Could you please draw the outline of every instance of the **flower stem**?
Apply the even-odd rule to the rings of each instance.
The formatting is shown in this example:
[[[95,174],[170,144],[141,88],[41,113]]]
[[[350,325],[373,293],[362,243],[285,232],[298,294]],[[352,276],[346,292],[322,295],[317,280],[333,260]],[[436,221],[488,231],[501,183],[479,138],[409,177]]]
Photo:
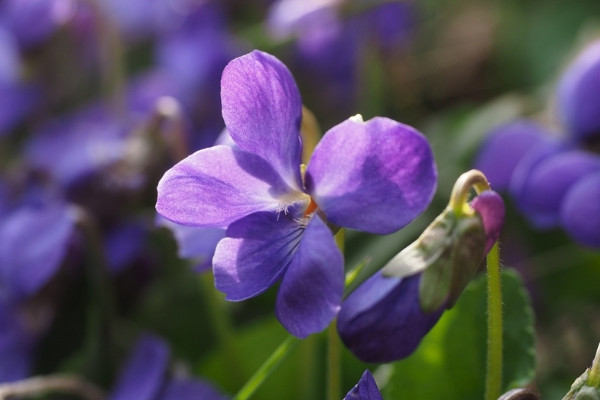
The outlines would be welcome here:
[[[290,335],[261,366],[240,390],[232,400],[245,400],[250,398],[253,394],[289,353],[300,340]]]
[[[448,207],[452,209],[457,217],[464,214],[468,215],[472,215],[473,212],[468,205],[467,199],[473,187],[477,193],[490,189],[489,181],[481,171],[473,169],[460,175],[455,184],[452,191]]]
[[[503,345],[503,326],[502,303],[499,252],[497,241],[487,255],[487,303],[488,325],[488,336],[485,396],[485,400],[495,400],[500,396],[502,383]]]

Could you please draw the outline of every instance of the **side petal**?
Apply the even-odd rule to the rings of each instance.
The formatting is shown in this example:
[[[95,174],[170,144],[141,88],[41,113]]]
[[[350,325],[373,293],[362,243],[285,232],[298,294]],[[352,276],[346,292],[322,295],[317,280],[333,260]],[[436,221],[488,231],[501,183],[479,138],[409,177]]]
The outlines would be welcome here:
[[[344,283],[343,257],[337,246],[330,230],[320,218],[315,215],[306,226],[303,237],[283,278],[278,294],[276,304],[276,316],[285,328],[293,335],[302,338],[314,333],[322,331],[333,320],[341,305]]]
[[[427,207],[433,197],[437,183],[437,172],[431,149],[425,137],[411,127],[386,118],[379,117],[365,122],[349,119],[328,131],[317,146],[306,170],[306,186],[320,208],[325,212],[328,220],[337,225],[374,233],[385,234],[393,232],[407,225]]]
[[[189,156],[167,171],[158,184],[157,211],[166,218],[180,224],[210,227],[225,227],[232,222],[257,211],[276,210],[280,208],[282,203],[289,203],[293,197],[293,192],[266,161],[256,155],[227,146],[216,146],[211,148],[201,150]],[[298,192],[299,199],[306,197],[303,193]]]
[[[573,187],[568,191],[562,204],[560,216],[562,225],[570,236],[579,243],[588,246],[596,248],[600,248],[600,172],[589,175],[575,183]]]
[[[279,279],[288,265],[302,237],[304,230],[295,220],[288,215],[271,212],[259,212],[248,216],[235,222],[227,228],[226,237],[218,243],[213,260],[213,270],[216,288],[226,294],[227,300],[238,301],[253,297],[265,291]]]
[[[241,149],[259,155],[269,162],[288,184],[296,189],[301,189],[301,180],[300,176],[301,150],[300,129],[302,110],[301,98],[295,82],[288,68],[272,55],[257,50],[231,61],[224,70],[221,83],[222,112],[225,123],[233,139]]]

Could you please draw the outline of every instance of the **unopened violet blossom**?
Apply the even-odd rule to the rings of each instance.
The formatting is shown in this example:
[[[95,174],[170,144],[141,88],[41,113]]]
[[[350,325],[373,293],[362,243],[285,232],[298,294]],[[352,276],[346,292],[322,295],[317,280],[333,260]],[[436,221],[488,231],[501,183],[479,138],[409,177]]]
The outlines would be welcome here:
[[[344,281],[343,257],[335,243],[330,226],[345,227],[380,234],[391,233],[405,226],[429,205],[436,186],[437,174],[430,146],[424,137],[413,128],[380,116],[365,122],[358,115],[330,129],[317,146],[303,175],[300,168],[302,147],[300,132],[302,105],[299,92],[289,70],[275,57],[257,50],[229,62],[223,73],[221,88],[223,119],[236,146],[216,146],[195,152],[166,172],[158,185],[157,212],[176,223],[204,227],[227,228],[226,237],[218,243],[213,260],[214,284],[233,302],[256,296],[281,280],[276,303],[276,315],[284,327],[295,336],[304,337],[324,329],[335,316],[341,304]]]
[[[445,310],[451,307],[481,261],[497,240],[504,221],[504,203],[496,192],[488,190],[478,195],[470,205],[476,217],[460,217],[458,224],[448,232],[443,232],[448,220],[437,218],[418,240],[391,260],[382,270],[377,272],[363,283],[344,300],[337,319],[337,330],[344,344],[356,357],[365,362],[376,363],[392,362],[406,357],[413,353],[423,338],[435,325]],[[401,262],[410,264],[409,269],[419,264],[422,259],[428,264],[425,270],[402,276],[395,276],[387,271],[396,268]],[[435,298],[440,292],[444,295],[432,311],[424,308],[425,297]],[[442,268],[441,272],[434,272],[434,278],[424,282],[425,274],[438,267]],[[434,294],[422,285],[433,284]],[[448,254],[449,258],[445,259],[443,254]],[[478,240],[479,231],[483,236]],[[467,224],[461,225],[460,219]]]

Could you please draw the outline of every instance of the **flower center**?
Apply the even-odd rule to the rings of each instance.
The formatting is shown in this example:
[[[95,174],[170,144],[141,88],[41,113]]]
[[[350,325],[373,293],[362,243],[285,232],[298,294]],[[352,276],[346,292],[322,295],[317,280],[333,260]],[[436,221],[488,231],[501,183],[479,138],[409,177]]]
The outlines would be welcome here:
[[[317,210],[318,206],[317,204],[311,196],[310,201],[310,202],[305,211],[303,215],[303,217],[306,217],[313,213],[313,212]]]

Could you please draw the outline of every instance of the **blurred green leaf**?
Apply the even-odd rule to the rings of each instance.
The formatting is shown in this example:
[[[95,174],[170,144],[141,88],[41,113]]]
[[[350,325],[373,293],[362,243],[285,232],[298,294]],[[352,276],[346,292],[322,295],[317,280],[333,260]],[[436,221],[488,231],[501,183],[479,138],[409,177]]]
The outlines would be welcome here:
[[[441,399],[450,400],[479,399],[483,397],[486,365],[486,282],[484,277],[480,276],[468,286],[455,307],[445,313],[437,325],[424,339],[417,351],[408,358],[393,364],[394,371],[383,391],[385,399]],[[535,370],[535,345],[532,309],[520,278],[513,270],[505,270],[502,274],[502,280],[504,311],[504,389],[525,385],[533,379]]]

